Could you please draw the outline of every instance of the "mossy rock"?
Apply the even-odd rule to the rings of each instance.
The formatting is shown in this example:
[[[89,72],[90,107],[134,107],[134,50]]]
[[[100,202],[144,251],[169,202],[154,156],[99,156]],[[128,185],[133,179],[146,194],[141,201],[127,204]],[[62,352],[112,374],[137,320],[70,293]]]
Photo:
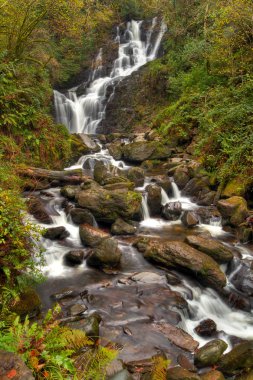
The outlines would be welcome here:
[[[200,377],[195,373],[189,371],[183,368],[179,367],[173,367],[175,368],[170,368],[167,372],[167,380],[200,380]]]
[[[246,180],[240,177],[236,177],[228,182],[225,187],[221,194],[221,197],[224,198],[229,198],[235,196],[242,196],[245,194],[246,188]]]
[[[216,339],[209,342],[199,349],[197,351],[195,355],[195,359],[194,361],[197,366],[201,368],[202,367],[210,366],[216,364],[221,357],[223,353],[227,348],[228,347],[227,343],[220,339]]]
[[[239,344],[236,346],[228,353],[223,356],[218,363],[218,368],[224,373],[230,375],[236,374],[242,370],[249,368],[253,368],[253,341],[249,341],[251,342],[246,342]]]
[[[225,224],[229,224],[232,226],[236,227],[243,223],[249,214],[246,201],[243,197],[234,196],[225,200],[221,200],[217,203],[217,207],[221,214],[224,222]]]
[[[41,301],[38,294],[37,293],[34,289],[28,289],[20,294],[19,300],[10,306],[10,310],[15,313],[19,315],[21,318],[25,318],[27,314],[30,318],[34,317],[39,314],[41,306]]]
[[[209,372],[202,375],[201,376],[201,380],[225,380],[224,375],[219,371],[213,370]]]

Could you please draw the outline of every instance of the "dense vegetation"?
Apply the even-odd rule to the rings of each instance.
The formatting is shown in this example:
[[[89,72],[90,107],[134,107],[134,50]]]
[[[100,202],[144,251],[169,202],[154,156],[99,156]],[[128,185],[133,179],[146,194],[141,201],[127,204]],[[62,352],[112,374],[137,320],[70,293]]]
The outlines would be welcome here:
[[[11,304],[15,303],[28,280],[35,280],[29,276],[24,280],[24,274],[34,269],[34,261],[31,257],[33,244],[29,236],[37,233],[33,226],[23,222],[25,206],[19,195],[25,185],[15,172],[21,166],[36,166],[59,169],[63,167],[72,155],[72,139],[65,128],[54,123],[52,115],[52,87],[67,87],[80,72],[89,67],[94,56],[110,35],[113,25],[128,19],[149,17],[160,13],[170,27],[164,44],[165,56],[150,65],[150,74],[155,82],[165,78],[166,84],[165,98],[162,105],[158,104],[152,115],[151,127],[156,129],[167,139],[172,135],[190,146],[190,151],[201,160],[207,171],[222,185],[236,178],[235,184],[245,191],[253,181],[252,162],[253,133],[253,75],[253,6],[251,0],[222,0],[218,2],[210,0],[151,0],[148,5],[144,0],[73,0],[0,0],[0,216],[0,280],[2,285],[0,314],[6,318],[15,319],[11,314]],[[54,361],[52,375],[60,378],[54,371],[61,371],[62,379],[67,374],[75,373],[70,358],[73,353],[73,348],[66,339],[58,343],[57,358],[49,353],[47,358],[41,357],[39,343],[44,331],[49,331],[56,340],[64,331],[52,320],[52,316],[40,325],[29,326],[27,320],[23,325],[17,318],[13,327],[2,324],[1,347],[14,346],[20,337],[26,336],[28,349],[22,355],[39,378],[48,377],[45,362]],[[38,352],[30,359],[31,339],[38,340]],[[66,360],[63,367],[60,360]],[[69,352],[64,350],[70,346]]]
[[[161,71],[166,74],[167,82],[167,105],[158,111],[155,115],[153,126],[166,136],[171,135],[176,135],[184,141],[188,143],[192,141],[191,152],[201,159],[207,170],[216,176],[221,185],[236,177],[235,186],[242,187],[242,194],[252,182],[253,178],[252,166],[253,126],[252,101],[253,37],[253,22],[251,17],[253,6],[251,0],[236,0],[214,2],[209,0],[197,1],[185,1],[175,0],[167,9],[166,15],[169,28],[169,37],[165,43],[165,47],[167,52],[161,60],[153,63],[152,74],[159,76]]]

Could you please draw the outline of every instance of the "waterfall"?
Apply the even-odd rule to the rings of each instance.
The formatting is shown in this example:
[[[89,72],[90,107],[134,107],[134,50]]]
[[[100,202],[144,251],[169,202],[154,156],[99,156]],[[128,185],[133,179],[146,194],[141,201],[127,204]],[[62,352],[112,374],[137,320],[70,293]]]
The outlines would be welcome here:
[[[94,69],[89,79],[90,83],[84,95],[78,96],[76,92],[77,88],[70,89],[65,95],[57,91],[54,91],[54,100],[56,116],[56,121],[66,126],[70,133],[78,133],[95,134],[97,128],[104,117],[106,108],[108,101],[106,97],[107,88],[109,85],[114,86],[116,82],[122,78],[130,75],[148,62],[156,58],[163,36],[166,31],[166,25],[162,22],[158,36],[152,46],[151,39],[158,20],[155,18],[146,36],[146,42],[141,39],[141,29],[142,21],[134,21],[128,22],[123,38],[121,38],[118,27],[117,32],[117,36],[115,41],[119,43],[118,53],[118,57],[114,62],[112,70],[109,76],[104,75],[103,64],[103,53],[101,48],[93,65]]]
[[[150,219],[150,215],[148,206],[147,201],[147,196],[146,194],[142,196],[142,208],[143,220],[147,220]]]
[[[167,194],[163,188],[161,188],[161,194],[162,198],[161,202],[162,206],[163,206],[170,202],[170,200]]]
[[[176,183],[174,181],[171,183],[172,187],[173,195],[173,199],[179,200],[181,198],[181,194],[179,189]]]

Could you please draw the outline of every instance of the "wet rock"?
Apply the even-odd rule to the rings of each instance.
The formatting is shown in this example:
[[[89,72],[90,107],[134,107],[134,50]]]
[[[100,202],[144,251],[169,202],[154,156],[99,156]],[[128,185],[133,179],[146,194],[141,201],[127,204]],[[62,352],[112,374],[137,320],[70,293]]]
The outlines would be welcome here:
[[[101,243],[102,240],[109,237],[109,234],[105,232],[98,228],[91,226],[87,224],[82,224],[81,226],[80,224],[79,230],[80,238],[83,244],[92,247],[94,247]]]
[[[131,281],[132,280],[136,282],[145,283],[159,283],[164,282],[164,277],[156,273],[150,272],[141,272],[131,277]]]
[[[113,143],[108,146],[108,150],[111,156],[116,160],[121,160],[122,158],[122,146],[121,142],[117,142]]]
[[[78,304],[74,304],[76,305],[71,306],[69,310],[69,315],[75,317],[75,316],[79,316],[83,314],[87,309],[88,308],[84,305]]]
[[[201,380],[225,380],[224,376],[221,372],[216,370],[213,370],[209,372],[202,375],[201,376]]]
[[[198,217],[195,212],[189,211],[184,211],[183,216],[182,214],[181,220],[184,226],[188,228],[194,227],[199,224],[199,220]]]
[[[217,206],[222,216],[224,223],[224,224],[228,224],[235,227],[239,226],[240,224],[244,222],[248,215],[247,203],[245,199],[241,197],[235,196],[224,200],[222,200],[218,201]]]
[[[230,249],[220,242],[216,240],[204,237],[194,235],[190,235],[186,237],[185,241],[194,248],[195,248],[203,252],[212,257],[216,261],[221,263],[225,263],[231,261],[233,258],[233,253]]]
[[[171,156],[172,151],[170,147],[161,143],[157,141],[138,141],[126,145],[122,147],[123,152],[123,156],[125,160],[131,162],[140,163],[146,160],[151,159],[163,159],[167,158]]]
[[[197,370],[196,368],[185,355],[180,354],[179,356],[178,354],[177,360],[178,364],[183,368],[191,372],[197,372]]]
[[[96,161],[95,165],[94,166],[94,170],[93,174],[94,176],[94,180],[101,185],[103,185],[105,184],[105,180],[111,177],[112,175],[103,161]]]
[[[190,179],[189,172],[187,166],[181,165],[176,168],[173,176],[175,182],[179,188],[179,189],[183,189],[189,181]]]
[[[179,285],[181,283],[181,279],[175,274],[170,272],[168,273],[166,273],[166,277],[167,281],[170,285]]]
[[[209,206],[214,204],[215,196],[216,196],[216,192],[214,191],[210,191],[209,189],[205,189],[199,193],[197,201],[197,204],[203,206]]]
[[[72,266],[79,265],[83,263],[84,259],[87,255],[87,253],[83,250],[75,250],[68,252],[64,257],[65,263],[68,265]]]
[[[161,203],[162,198],[161,193],[161,188],[157,185],[148,185],[145,190],[147,191],[147,201],[151,217],[152,216],[159,216],[161,213],[162,208]]]
[[[0,379],[3,380],[7,380],[11,379],[18,380],[34,380],[34,378],[32,374],[32,372],[25,364],[22,360],[19,355],[10,352],[6,352],[2,350],[0,350]]]
[[[246,225],[246,223],[243,223],[240,227],[238,231],[238,238],[240,242],[244,244],[253,241],[253,228],[249,226]]]
[[[221,194],[221,198],[229,198],[235,196],[243,196],[245,193],[246,188],[245,183],[246,182],[244,178],[236,177],[235,177],[227,183]]]
[[[45,230],[47,231],[43,232],[43,236],[45,239],[54,240],[63,240],[68,237],[70,236],[70,234],[66,229],[66,228],[62,226],[60,227],[55,227],[47,229]]]
[[[109,378],[108,380],[133,380],[133,378],[130,374],[126,369],[123,369],[123,370],[119,372],[115,375]]]
[[[104,185],[104,189],[107,190],[111,191],[122,190],[128,191],[129,190],[133,190],[134,186],[135,185],[131,182],[125,181],[123,182],[117,182]],[[117,181],[120,180],[119,176],[118,178],[117,176]]]
[[[197,367],[205,367],[213,365],[217,363],[228,346],[227,343],[222,340],[218,339],[209,342],[199,349],[196,351],[194,361]]]
[[[206,224],[215,223],[219,224],[219,223],[221,220],[221,215],[217,209],[216,207],[212,206],[208,207],[201,207],[195,210],[194,212],[197,214],[200,221],[202,223]]]
[[[200,377],[195,373],[189,371],[180,367],[176,367],[172,368],[169,368],[167,372],[167,379],[170,380],[200,380]]]
[[[236,272],[232,277],[231,281],[236,288],[249,296],[253,296],[253,268],[252,264],[244,261],[245,262],[237,263],[237,267],[239,266],[238,270]]]
[[[152,324],[152,326],[156,331],[160,332],[164,335],[173,343],[179,347],[185,350],[192,352],[198,347],[199,343],[193,339],[190,335],[181,329],[172,325],[168,323],[163,323],[161,324]]]
[[[94,225],[94,218],[91,212],[87,210],[80,208],[72,208],[70,211],[70,215],[73,222],[74,223],[78,225],[83,224],[88,224],[92,226]]]
[[[56,293],[52,294],[50,297],[55,300],[58,301],[69,298],[75,298],[78,294],[78,292],[72,289],[68,288],[64,289],[61,290],[63,291]]]
[[[92,139],[89,135],[81,133],[82,134],[77,133],[79,134],[74,134],[74,136],[80,139],[87,148],[87,152],[89,153],[98,152],[100,151],[100,148],[98,144],[93,140]]]
[[[193,196],[197,198],[198,200],[198,198],[201,193],[203,194],[203,190],[206,189],[208,193],[210,191],[209,186],[210,186],[210,182],[208,177],[195,177],[190,180],[184,188],[182,192],[183,195],[188,196]]]
[[[39,198],[35,197],[30,197],[27,204],[28,208],[28,212],[32,215],[40,222],[44,224],[52,224],[53,222],[52,218],[46,210],[46,209],[43,203]]]
[[[201,321],[199,325],[194,329],[196,333],[200,336],[207,337],[213,336],[217,331],[217,327],[216,323],[212,320],[211,319],[207,319],[202,321]]]
[[[223,289],[223,291],[221,293],[227,303],[233,308],[249,312],[251,311],[251,304],[250,299],[237,292],[232,289]]]
[[[145,173],[143,169],[139,167],[131,167],[127,172],[127,178],[136,185],[134,186],[136,187],[140,187],[144,185],[145,175]]]
[[[202,282],[216,289],[222,289],[226,284],[226,277],[216,262],[210,257],[203,253],[180,241],[161,241],[154,239],[141,239],[136,245],[141,252],[144,252],[144,257],[148,259],[163,265],[166,267],[174,267],[190,271],[195,276]]]
[[[78,186],[73,186],[69,185],[61,188],[61,195],[70,200],[74,200],[79,190],[80,192],[80,187]]]
[[[120,217],[124,219],[128,220],[134,219],[140,215],[141,205],[142,199],[141,194],[133,191],[129,191],[125,189],[107,190],[99,186],[95,185],[92,182],[88,188],[88,186],[78,194],[77,200],[79,206],[90,210],[93,214],[96,220],[107,223],[112,223]]]
[[[163,213],[164,217],[168,220],[172,220],[174,221],[179,219],[182,212],[182,204],[179,202],[169,202],[171,203],[167,203],[163,208]]]
[[[111,228],[111,233],[114,235],[132,235],[136,233],[136,227],[135,227],[130,224],[119,218],[114,222],[114,223]]]
[[[87,261],[88,265],[105,268],[112,268],[117,266],[120,264],[121,254],[117,241],[112,238],[108,238],[101,241],[95,248],[90,256]]]
[[[99,338],[99,327],[101,320],[100,314],[94,313],[88,317],[81,320],[76,321],[67,323],[69,327],[73,329],[82,330],[86,335],[88,337],[92,339],[96,339]]]
[[[39,297],[39,296],[35,290],[31,288],[21,293],[19,297],[19,300],[14,303],[14,304],[10,306],[10,310],[14,313],[18,314],[22,319],[26,317],[28,315],[31,319],[40,313],[41,305],[41,301]]]
[[[231,375],[236,373],[244,369],[253,367],[253,341],[249,342],[246,342],[239,344],[233,348],[230,352],[224,355],[223,356],[218,363],[218,367],[223,373]]]
[[[72,134],[71,137],[71,146],[73,154],[73,162],[74,162],[79,158],[84,155],[94,152],[98,152],[100,149],[98,145],[87,135],[83,134]]]
[[[155,176],[152,176],[151,182],[154,182],[159,186],[170,196],[172,196],[173,192],[172,186],[172,182],[171,181],[167,175],[159,175]]]

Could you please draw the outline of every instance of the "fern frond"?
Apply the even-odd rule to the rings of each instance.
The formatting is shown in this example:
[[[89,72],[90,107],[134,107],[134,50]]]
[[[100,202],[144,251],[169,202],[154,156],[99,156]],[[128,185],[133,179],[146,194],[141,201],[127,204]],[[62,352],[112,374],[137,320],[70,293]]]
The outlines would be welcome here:
[[[151,375],[151,380],[166,380],[167,368],[170,363],[170,361],[161,356],[157,356],[153,358],[153,365]]]
[[[84,347],[94,345],[94,343],[87,337],[83,331],[79,330],[76,330],[68,329],[63,333],[62,337],[65,341],[66,343],[66,347],[72,350],[77,351],[78,351]]]

